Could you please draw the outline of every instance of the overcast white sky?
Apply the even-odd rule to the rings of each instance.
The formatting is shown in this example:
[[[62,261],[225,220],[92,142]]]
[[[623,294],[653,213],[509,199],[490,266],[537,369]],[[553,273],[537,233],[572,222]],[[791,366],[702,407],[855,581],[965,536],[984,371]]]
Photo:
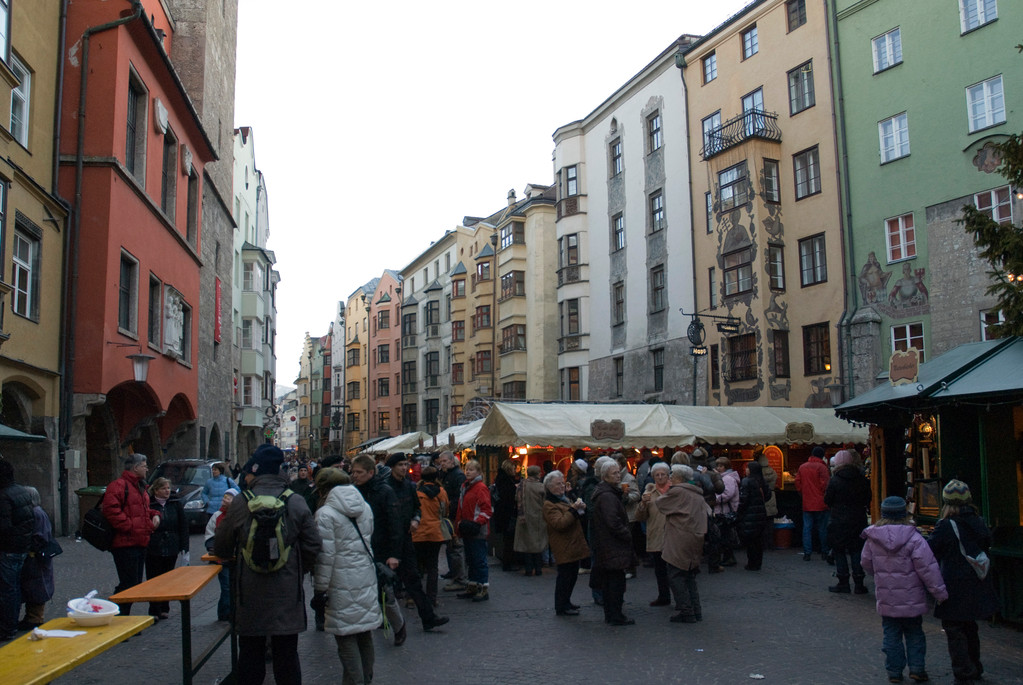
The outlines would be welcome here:
[[[240,1],[235,126],[253,126],[257,167],[264,173],[268,189],[270,248],[275,252],[281,279],[277,302],[277,373],[280,384],[294,383],[305,333],[324,335],[339,302],[387,268],[399,270],[467,215],[487,215],[504,206],[509,188],[521,196],[526,183],[551,184],[553,132],[561,125],[583,118],[682,34],[706,34],[751,0],[659,0],[632,2],[600,0],[555,0],[539,5],[519,5],[476,0],[394,0],[387,2],[308,0],[288,7],[271,0]]]

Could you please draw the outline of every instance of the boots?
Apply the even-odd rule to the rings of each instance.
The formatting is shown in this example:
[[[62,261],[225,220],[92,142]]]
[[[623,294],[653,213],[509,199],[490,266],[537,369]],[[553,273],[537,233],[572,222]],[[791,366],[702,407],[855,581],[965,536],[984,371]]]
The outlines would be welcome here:
[[[854,588],[853,592],[856,594],[867,594],[868,590],[864,584],[864,580],[865,576],[863,574],[859,575],[854,575],[853,578],[854,584]]]
[[[472,602],[480,602],[489,600],[489,583],[479,584],[477,592],[472,598]]]
[[[829,591],[835,593],[843,593],[847,594],[851,592],[851,589],[849,583],[849,575],[837,575],[838,583],[835,585],[828,588]]]
[[[471,599],[475,597],[477,593],[480,586],[476,583],[472,582],[467,582],[464,591],[457,594],[456,597],[460,599]]]

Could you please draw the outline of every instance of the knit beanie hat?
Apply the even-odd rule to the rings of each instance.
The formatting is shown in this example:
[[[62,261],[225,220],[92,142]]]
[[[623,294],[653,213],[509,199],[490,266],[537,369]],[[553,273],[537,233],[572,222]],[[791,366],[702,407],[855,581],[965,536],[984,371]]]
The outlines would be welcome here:
[[[825,449],[821,446],[815,446],[811,452],[812,456],[823,459],[825,455]]]
[[[943,488],[942,495],[943,501],[947,504],[958,505],[972,503],[972,497],[969,486],[964,482],[959,480],[953,479]]]
[[[243,473],[250,473],[257,476],[280,473],[279,472],[284,460],[284,455],[282,449],[270,444],[261,444],[253,453],[251,457],[243,468]]]
[[[584,473],[586,473],[588,469],[588,465],[586,461],[580,458],[574,462],[575,466],[579,469]]]
[[[225,491],[224,495],[226,496],[227,495],[236,496],[239,494],[239,490],[235,488],[230,488]]]
[[[830,463],[833,469],[836,469],[840,467],[854,463],[853,453],[848,450],[841,450],[831,457]]]
[[[889,496],[881,504],[881,514],[883,518],[894,520],[900,520],[906,518],[907,514],[907,506],[904,498],[897,496]]]

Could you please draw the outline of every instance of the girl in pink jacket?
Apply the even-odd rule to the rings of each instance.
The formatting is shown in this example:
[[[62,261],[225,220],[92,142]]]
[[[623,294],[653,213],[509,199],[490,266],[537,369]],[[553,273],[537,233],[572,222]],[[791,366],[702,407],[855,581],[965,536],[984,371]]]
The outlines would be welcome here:
[[[883,650],[886,656],[885,666],[890,682],[898,683],[903,681],[903,670],[908,662],[910,679],[921,683],[929,679],[925,669],[926,641],[922,626],[922,616],[928,612],[927,593],[931,594],[940,605],[948,595],[935,557],[907,513],[906,502],[902,497],[893,496],[885,499],[881,506],[881,521],[863,531],[862,536],[866,540],[862,553],[861,560],[864,571],[874,576],[877,612],[882,616],[883,638]]]

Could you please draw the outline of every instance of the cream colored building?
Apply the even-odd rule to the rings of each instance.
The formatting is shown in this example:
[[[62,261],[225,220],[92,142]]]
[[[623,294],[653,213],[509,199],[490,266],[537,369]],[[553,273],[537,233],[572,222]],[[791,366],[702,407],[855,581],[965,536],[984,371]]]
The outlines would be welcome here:
[[[694,222],[693,226],[697,307],[706,338],[708,378],[699,395],[710,405],[831,406],[829,386],[838,383],[838,323],[842,317],[844,272],[840,210],[825,4],[804,0],[772,0],[742,11],[686,50],[684,74],[688,103]],[[731,332],[719,332],[719,323],[736,324]]]

